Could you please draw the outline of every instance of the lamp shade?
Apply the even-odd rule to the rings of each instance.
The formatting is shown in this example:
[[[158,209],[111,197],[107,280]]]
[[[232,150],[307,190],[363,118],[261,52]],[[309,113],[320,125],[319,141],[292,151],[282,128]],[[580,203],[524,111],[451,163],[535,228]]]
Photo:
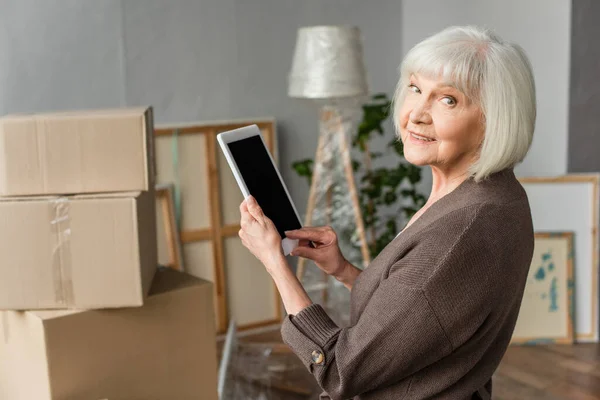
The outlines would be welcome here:
[[[288,84],[288,96],[293,97],[316,99],[328,99],[368,95],[368,88],[366,77],[360,31],[358,27],[340,26],[316,26],[299,28]]]

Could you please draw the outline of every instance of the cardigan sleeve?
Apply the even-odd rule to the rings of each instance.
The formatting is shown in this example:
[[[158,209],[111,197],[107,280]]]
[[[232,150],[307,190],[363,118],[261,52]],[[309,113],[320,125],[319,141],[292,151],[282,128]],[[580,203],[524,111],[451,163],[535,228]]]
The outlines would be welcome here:
[[[413,373],[442,358],[452,352],[452,346],[422,290],[406,286],[396,279],[388,277],[375,292],[355,325],[347,328],[340,328],[331,319],[320,305],[313,304],[294,316],[287,316],[282,325],[283,340],[296,354],[332,399],[348,399],[367,391],[406,379]]]
[[[311,305],[294,316],[287,316],[282,326],[283,340],[297,355],[332,399],[347,399],[372,390],[401,382],[417,372],[444,358],[467,342],[484,325],[499,294],[518,289],[506,281],[513,279],[513,274],[503,272],[502,266],[514,264],[515,243],[522,235],[508,235],[516,228],[506,228],[511,222],[503,223],[492,207],[482,215],[478,212],[462,230],[460,234],[430,237],[413,250],[412,256],[403,257],[391,267],[389,276],[381,281],[353,326],[339,328],[319,305]],[[420,265],[418,271],[429,271],[423,281],[415,271],[414,265]],[[439,248],[445,249],[438,258],[431,256],[437,253]],[[494,227],[496,234],[490,234],[490,226]]]

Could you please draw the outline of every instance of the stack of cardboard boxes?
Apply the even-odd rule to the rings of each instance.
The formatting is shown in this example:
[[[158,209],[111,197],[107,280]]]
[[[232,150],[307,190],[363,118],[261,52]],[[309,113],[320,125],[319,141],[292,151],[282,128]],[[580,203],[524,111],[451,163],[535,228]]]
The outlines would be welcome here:
[[[157,270],[152,111],[149,107],[117,110],[9,116],[0,119],[0,257],[0,379],[0,399],[14,400],[99,399],[216,399],[216,362],[214,318],[210,283],[173,270]]]

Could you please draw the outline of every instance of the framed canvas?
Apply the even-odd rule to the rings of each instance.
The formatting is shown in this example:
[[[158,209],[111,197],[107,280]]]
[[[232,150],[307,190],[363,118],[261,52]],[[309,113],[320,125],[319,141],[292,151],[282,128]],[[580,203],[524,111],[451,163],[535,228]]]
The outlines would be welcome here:
[[[593,342],[599,340],[598,330],[599,326],[598,311],[598,230],[599,225],[598,214],[598,200],[599,180],[600,174],[572,174],[558,177],[536,177],[519,179],[527,193],[532,213],[534,229],[537,232],[573,232],[574,269],[575,325],[574,323],[575,339],[581,342]]]
[[[572,344],[574,340],[573,320],[574,316],[574,285],[573,266],[574,262],[573,245],[574,237],[572,232],[546,232],[535,234],[535,243],[533,257],[521,306],[519,315],[511,343],[516,344]]]
[[[175,218],[174,203],[174,186],[171,182],[166,184],[161,184],[156,186],[155,190],[157,202],[156,208],[157,214],[157,240],[159,264],[163,266],[175,269],[175,270],[184,271],[182,246],[180,237]]]
[[[195,123],[155,127],[155,145],[158,183],[174,183],[175,213],[179,224],[186,272],[213,282],[215,290],[215,313],[218,333],[225,333],[231,319],[235,320],[238,330],[242,330],[280,323],[282,318],[282,308],[278,292],[270,276],[262,265],[242,244],[238,236],[240,215],[239,210],[243,197],[224,156],[216,143],[216,135],[222,132],[254,124],[258,125],[269,150],[278,162],[274,119],[261,119],[218,122]]]

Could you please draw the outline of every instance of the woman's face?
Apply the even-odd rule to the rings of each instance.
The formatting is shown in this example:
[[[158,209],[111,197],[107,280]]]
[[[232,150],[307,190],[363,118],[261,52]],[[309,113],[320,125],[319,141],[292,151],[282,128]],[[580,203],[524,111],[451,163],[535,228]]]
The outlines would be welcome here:
[[[405,89],[407,93],[402,104],[399,115],[400,136],[404,146],[404,154],[407,161],[418,166],[429,165],[449,174],[465,172],[476,159],[484,134],[483,118],[480,108],[472,102],[459,90],[438,79],[430,79],[414,73],[410,78],[409,87]]]

